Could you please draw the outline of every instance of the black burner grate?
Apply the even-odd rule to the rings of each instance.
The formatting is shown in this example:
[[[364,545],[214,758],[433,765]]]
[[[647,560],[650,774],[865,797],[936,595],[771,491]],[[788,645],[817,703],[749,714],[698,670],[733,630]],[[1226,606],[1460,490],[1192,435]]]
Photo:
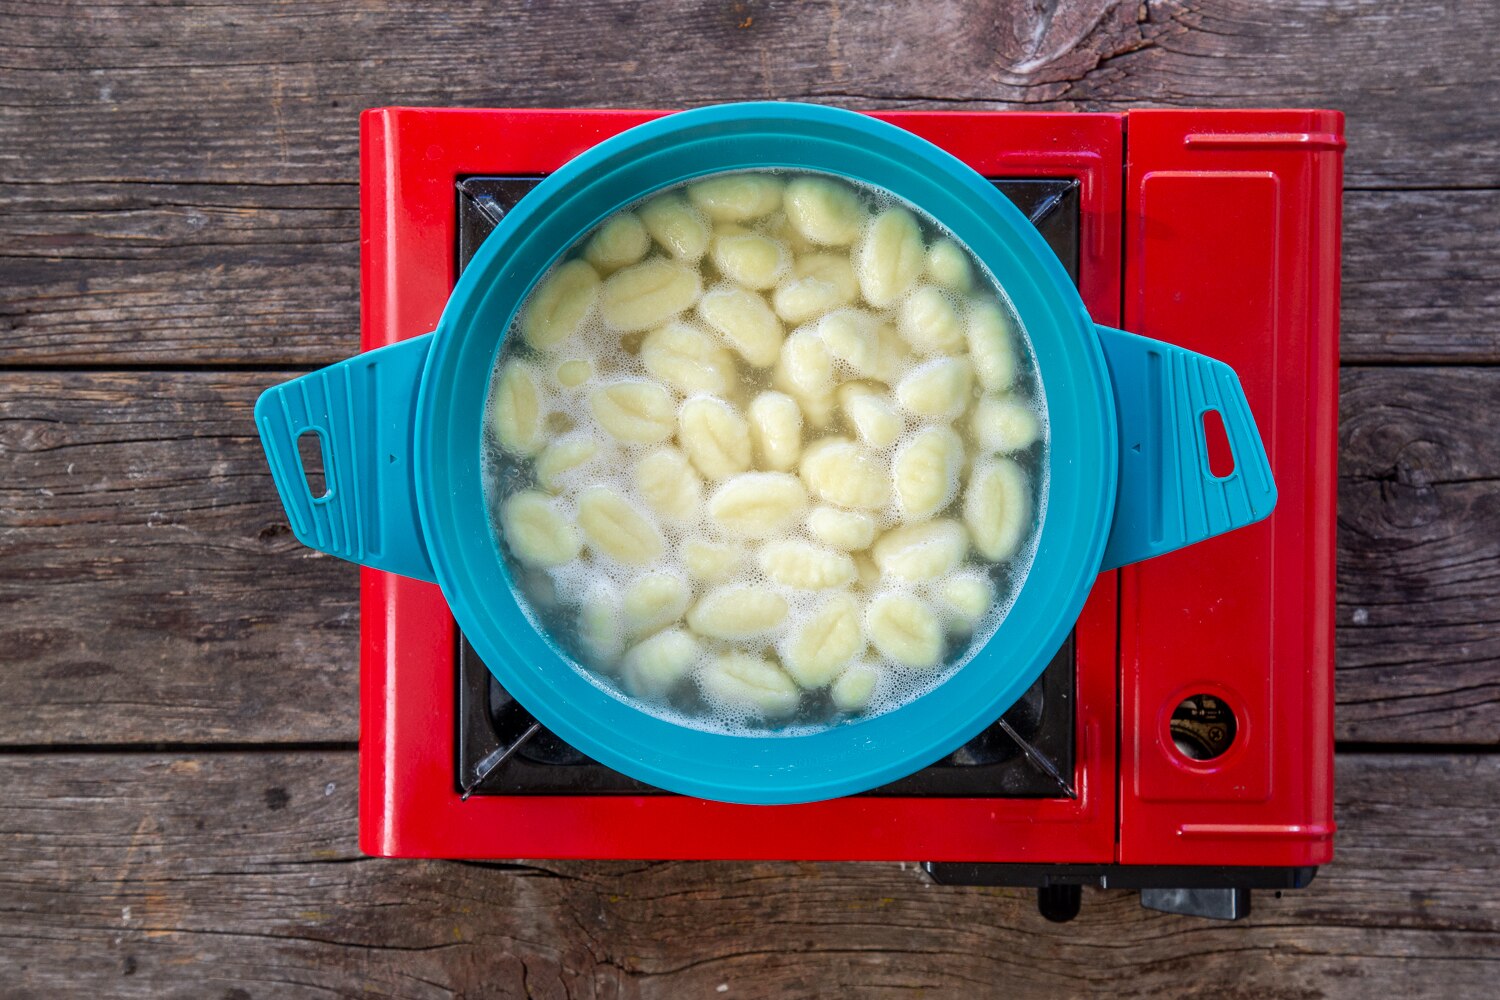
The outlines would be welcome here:
[[[1073,795],[1075,658],[1071,635],[1039,678],[1004,717],[943,761],[867,794],[916,797],[1056,797]],[[457,787],[466,794],[528,795],[621,793],[666,794],[590,760],[537,723],[495,680],[466,639],[460,634],[457,653],[458,684]],[[1034,223],[1076,284],[1080,222],[1077,179],[1000,179],[992,181]],[[468,177],[457,182],[458,266],[460,273],[501,218],[542,178],[536,177]]]

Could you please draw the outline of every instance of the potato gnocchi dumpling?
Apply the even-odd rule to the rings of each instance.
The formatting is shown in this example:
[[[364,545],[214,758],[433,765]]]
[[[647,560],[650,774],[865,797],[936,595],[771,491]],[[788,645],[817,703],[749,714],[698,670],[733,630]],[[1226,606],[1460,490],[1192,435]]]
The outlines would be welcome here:
[[[652,240],[672,257],[683,263],[695,264],[703,257],[709,246],[710,230],[702,215],[679,194],[657,196],[646,202],[639,211],[639,218]]]
[[[678,415],[678,438],[694,466],[709,480],[721,481],[749,469],[751,461],[751,446],[749,428],[736,409],[723,400],[708,396],[696,396],[683,403]]]
[[[592,486],[582,492],[578,502],[578,524],[590,546],[617,562],[635,566],[647,565],[660,556],[664,547],[662,536],[652,521],[639,512],[625,496],[609,486]]]
[[[659,258],[652,258],[616,272],[604,281],[599,298],[601,315],[606,325],[618,331],[641,331],[650,329],[692,307],[701,294],[701,277],[695,269]]]
[[[522,337],[532,347],[541,350],[556,348],[580,331],[594,306],[599,291],[600,281],[598,274],[588,262],[576,259],[561,265],[541,281],[528,299],[522,311],[520,326]]]
[[[698,316],[722,337],[724,341],[750,365],[763,368],[771,366],[778,358],[784,336],[784,330],[779,319],[759,294],[746,289],[721,285],[704,294],[698,304]]]
[[[699,393],[726,394],[735,383],[737,377],[733,356],[713,335],[686,321],[674,320],[648,333],[641,344],[639,354],[641,363],[648,373],[684,395]]]
[[[796,401],[785,393],[769,390],[759,394],[751,403],[748,414],[757,464],[760,468],[773,471],[786,471],[795,467],[801,453],[802,431],[802,413]]]
[[[1048,428],[1035,361],[1021,323],[987,267],[930,217],[884,192],[827,174],[749,171],[708,176],[653,193],[605,218],[567,249],[521,304],[492,371],[483,438],[484,485],[496,538],[518,595],[580,667],[649,711],[688,726],[733,732],[827,725],[889,711],[939,684],[988,640],[1025,577],[1044,507]]]
[[[632,444],[658,444],[671,437],[677,414],[672,395],[659,384],[645,379],[627,379],[598,387],[590,396],[590,406],[594,418],[602,429],[619,442]]]
[[[699,634],[718,639],[744,639],[764,635],[774,629],[786,616],[788,608],[787,600],[769,586],[755,584],[735,584],[718,587],[707,592],[688,613],[688,624]]]
[[[650,237],[638,216],[630,211],[615,215],[600,227],[584,248],[584,258],[600,272],[607,274],[641,260],[646,254],[650,246]]]
[[[864,299],[872,306],[882,309],[895,305],[920,277],[925,265],[925,251],[917,219],[906,209],[896,205],[880,213],[868,226],[853,258],[853,266]]]
[[[578,533],[559,510],[551,497],[535,491],[526,491],[509,497],[501,509],[501,523],[504,536],[516,558],[526,565],[540,567],[556,567],[571,561],[579,554],[581,543]]]
[[[913,670],[931,670],[940,663],[943,646],[943,635],[936,616],[927,604],[914,596],[898,592],[878,594],[870,601],[866,614],[866,626],[871,643],[884,655],[899,664]]]

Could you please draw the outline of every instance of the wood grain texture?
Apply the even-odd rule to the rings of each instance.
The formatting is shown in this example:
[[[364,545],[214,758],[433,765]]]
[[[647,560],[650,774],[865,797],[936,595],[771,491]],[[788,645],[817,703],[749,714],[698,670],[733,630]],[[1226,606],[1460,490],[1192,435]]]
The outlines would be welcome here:
[[[42,163],[53,180],[282,184],[350,181],[354,176],[357,110],[384,104],[496,106],[678,106],[761,98],[809,99],[862,108],[943,107],[1115,110],[1138,106],[1329,106],[1346,110],[1350,121],[1349,177],[1353,186],[1500,186],[1500,135],[1481,125],[1500,113],[1500,73],[1487,41],[1500,31],[1500,7],[1487,0],[1391,4],[1375,0],[1062,0],[1030,4],[925,0],[795,3],[766,0],[681,0],[647,5],[606,0],[461,6],[328,0],[270,9],[247,0],[211,5],[69,3],[40,5],[10,0],[0,7],[7,29],[0,39],[0,134],[7,137],[0,182],[34,181]]]
[[[0,647],[11,651],[0,677],[0,743],[350,741],[356,737],[357,577],[353,567],[303,548],[289,533],[250,420],[259,389],[288,376],[280,372],[75,373],[13,372],[0,385],[0,453],[12,473],[0,488]],[[1500,368],[1354,369],[1344,370],[1340,500],[1338,736],[1347,740],[1493,743],[1500,732],[1500,639],[1494,624],[1500,616],[1500,441],[1489,429],[1500,390]]]
[[[556,862],[467,864],[362,859],[356,851],[354,754],[98,755],[0,758],[0,786],[10,807],[0,811],[0,964],[8,998],[72,995],[233,999],[267,996],[654,998],[850,996],[1051,996],[1281,998],[1484,996],[1500,969],[1500,857],[1485,848],[1500,817],[1500,761],[1493,757],[1340,757],[1337,858],[1306,891],[1258,895],[1250,919],[1233,925],[1143,911],[1134,893],[1086,891],[1081,917],[1064,926],[1040,919],[1030,890],[931,887],[912,864]]]
[[[353,185],[254,185],[92,184],[75,186],[0,185],[0,356],[10,365],[272,364],[314,366],[337,361],[358,349],[358,193]],[[1342,350],[1345,362],[1500,362],[1500,191],[1352,191],[1346,196],[1343,283]]]
[[[292,537],[267,471],[251,416],[256,393],[291,373],[188,374],[32,373],[0,379],[0,598],[0,730],[6,743],[355,739],[357,569],[304,548]]]
[[[1500,396],[1500,369],[1385,368],[1347,371],[1341,381],[1341,449],[1339,529],[1338,732],[1349,738],[1380,742],[1415,732],[1432,741],[1500,742],[1500,498],[1500,437],[1493,429]]]

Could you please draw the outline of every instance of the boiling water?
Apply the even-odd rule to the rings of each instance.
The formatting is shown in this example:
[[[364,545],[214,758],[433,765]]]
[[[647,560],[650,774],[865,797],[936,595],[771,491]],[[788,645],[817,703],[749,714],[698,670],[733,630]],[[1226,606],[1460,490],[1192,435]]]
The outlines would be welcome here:
[[[699,296],[737,287],[726,268],[761,285],[769,273],[777,284],[748,292],[767,304],[785,305],[798,322],[779,321],[777,332],[821,334],[820,321],[777,292],[797,277],[786,265],[818,253],[850,259],[851,245],[815,245],[803,230],[838,225],[804,210],[792,223],[781,201],[760,216],[731,223],[707,217],[735,209],[706,198],[680,198],[683,188],[659,192],[622,211],[562,255],[519,312],[494,366],[484,441],[484,483],[495,536],[527,616],[593,683],[645,711],[693,728],[756,735],[797,733],[893,710],[941,684],[973,656],[1004,619],[1031,564],[1046,501],[1047,420],[1034,357],[1015,312],[994,277],[936,221],[885,192],[842,181],[866,222],[851,243],[858,291],[847,307],[866,311],[887,333],[917,328],[900,320],[922,289],[934,288],[968,327],[978,309],[1001,309],[1014,377],[998,390],[971,378],[952,418],[911,412],[875,381],[871,385],[898,415],[894,439],[861,444],[861,450],[885,475],[916,434],[950,426],[963,446],[955,492],[923,517],[962,523],[975,466],[995,461],[973,414],[998,399],[1026,410],[1034,439],[1004,453],[1024,471],[1024,531],[1008,556],[991,561],[967,546],[957,573],[989,582],[987,608],[959,610],[943,599],[952,571],[932,580],[899,580],[880,573],[868,544],[848,552],[856,577],[841,589],[803,589],[769,576],[755,554],[763,545],[796,539],[827,549],[799,516],[769,539],[740,539],[709,511],[717,483],[700,475],[701,493],[665,513],[645,492],[636,466],[653,451],[686,443],[678,425],[660,440],[659,413],[632,403],[625,419],[590,403],[602,389],[631,379],[661,385],[673,410],[693,395],[656,377],[642,356],[649,329],[618,329],[641,324],[608,295],[611,279],[648,261],[686,260],[700,284],[686,307],[660,306],[728,349],[724,384],[715,394],[742,416],[761,393],[778,389],[800,403],[802,454],[823,437],[861,439],[835,389],[823,395],[800,390],[784,344],[769,366],[746,361],[757,349],[714,328]],[[859,610],[859,649],[843,667],[799,685],[786,683],[787,647],[833,594],[847,593]],[[941,654],[932,666],[903,665],[870,639],[869,600],[887,592],[912,597],[941,625]],[[778,625],[753,639],[696,635],[690,625],[706,593],[741,583],[779,596],[788,609]],[[869,221],[898,206],[916,218],[923,252],[922,275],[877,309],[866,300],[868,288],[881,286]],[[660,553],[621,560],[610,539],[580,530],[580,499],[606,486],[655,529]],[[522,335],[528,311],[560,269],[570,266],[590,286],[548,313],[569,332]],[[678,236],[707,231],[708,242],[753,234],[770,237],[786,257],[737,260],[713,248],[694,264]],[[714,684],[715,665],[729,652],[749,653],[774,668],[780,679],[753,672],[752,680],[775,690],[746,696],[743,684]],[[688,571],[704,569],[683,556],[698,541],[745,552],[732,568],[723,560],[707,581]],[[633,211],[652,201],[677,207],[676,228],[654,227],[643,254]],[[945,356],[892,351],[881,375],[891,387]],[[911,518],[894,490],[888,503],[862,511],[874,521],[876,542]],[[500,511],[522,493],[547,511],[506,530]],[[656,599],[636,601],[657,614],[630,616],[625,595],[659,573]],[[666,630],[687,635],[663,640],[649,670],[629,651]],[[831,356],[832,380],[841,383],[870,376],[843,358]],[[775,186],[814,174],[775,172],[752,175]],[[753,448],[750,472],[766,466],[762,449]],[[630,217],[591,246],[594,235],[625,215]],[[587,261],[604,286],[590,281],[579,261]],[[973,365],[966,340],[959,363]],[[955,289],[967,269],[971,287]],[[815,494],[806,509],[823,505]]]

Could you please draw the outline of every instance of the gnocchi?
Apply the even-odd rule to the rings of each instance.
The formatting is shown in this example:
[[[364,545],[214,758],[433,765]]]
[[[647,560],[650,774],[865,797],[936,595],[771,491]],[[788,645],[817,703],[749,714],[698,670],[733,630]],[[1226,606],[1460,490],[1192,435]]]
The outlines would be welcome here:
[[[599,485],[585,489],[578,500],[578,524],[587,542],[595,549],[617,562],[638,566],[650,563],[662,554],[664,543],[658,528],[646,517],[634,508],[626,498],[611,487]]]
[[[771,542],[760,548],[758,562],[762,572],[773,581],[786,587],[803,590],[819,590],[846,586],[854,579],[855,571],[852,560],[847,554],[803,541],[794,539]]]
[[[634,475],[635,485],[648,504],[660,515],[681,520],[691,517],[696,513],[703,500],[703,484],[687,458],[680,450],[671,446],[663,446],[645,455],[636,463]]]
[[[937,666],[942,656],[943,636],[937,618],[929,606],[913,595],[896,592],[878,594],[871,601],[866,612],[866,627],[871,642],[883,655],[907,668],[915,670],[930,670]]]
[[[897,206],[882,211],[868,226],[853,258],[853,266],[864,300],[872,306],[883,309],[893,305],[915,284],[925,265],[925,255],[920,229],[914,216],[907,209]]]
[[[702,216],[680,195],[668,194],[654,198],[643,205],[639,211],[639,217],[650,238],[671,256],[682,263],[695,264],[703,257],[709,246],[710,231]]]
[[[600,311],[604,322],[611,328],[622,331],[641,331],[650,329],[692,307],[701,295],[701,279],[697,270],[659,258],[652,258],[617,271],[604,281],[599,296]]]
[[[744,287],[757,290],[771,289],[790,271],[791,257],[786,247],[772,238],[750,231],[726,231],[713,237],[711,258],[722,275]]]
[[[760,468],[773,471],[786,471],[795,467],[800,456],[802,444],[802,413],[795,400],[783,393],[769,390],[758,395],[749,406],[749,420],[756,459]]]
[[[671,629],[657,633],[628,650],[621,661],[624,686],[635,697],[651,700],[662,700],[685,678],[699,655],[701,646],[698,640],[685,630]]]
[[[976,465],[965,491],[963,515],[977,550],[985,559],[996,562],[1008,559],[1015,554],[1026,533],[1030,516],[1030,505],[1025,472],[1015,461],[1008,459],[995,459]]]
[[[875,518],[869,513],[841,509],[833,506],[822,505],[813,509],[808,515],[807,526],[809,533],[823,544],[839,550],[854,552],[866,549],[873,543],[877,526]]]
[[[718,639],[745,639],[766,634],[780,624],[788,612],[788,604],[781,595],[767,586],[755,584],[731,584],[710,590],[688,611],[687,621],[691,629],[701,635]]]
[[[830,437],[821,440],[805,450],[800,466],[801,476],[810,492],[826,502],[852,509],[879,509],[885,506],[891,490],[889,473],[874,454],[845,438]]]
[[[671,437],[676,419],[676,408],[669,392],[657,383],[639,379],[628,379],[598,387],[590,396],[590,405],[594,418],[607,433],[620,442],[632,444],[658,444]]]
[[[793,714],[800,702],[800,692],[793,680],[765,658],[735,651],[719,655],[699,676],[699,685],[706,699],[735,711],[746,712],[766,718],[778,718]]]
[[[902,517],[909,521],[923,520],[936,514],[951,502],[957,491],[959,474],[964,460],[963,442],[950,427],[927,427],[913,435],[895,453],[892,470],[894,484]]]
[[[650,237],[640,219],[635,213],[627,211],[614,216],[598,229],[583,250],[584,257],[597,271],[607,274],[625,266],[636,263],[645,256],[650,246]]]
[[[848,595],[837,595],[827,599],[811,616],[791,631],[781,652],[782,663],[789,674],[803,688],[821,688],[827,686],[865,647],[866,641],[860,619],[860,610],[856,601]]]
[[[520,328],[523,339],[534,349],[551,349],[557,347],[580,331],[594,306],[600,287],[600,277],[586,260],[574,260],[563,264],[540,282],[527,301],[522,311]]]
[[[917,367],[899,381],[896,387],[896,397],[905,410],[919,417],[952,419],[964,410],[970,401],[973,379],[972,364],[964,357],[941,357]]]
[[[642,365],[650,375],[684,395],[699,393],[725,395],[735,383],[736,375],[733,358],[728,350],[711,335],[693,324],[679,320],[674,320],[648,333],[642,342],[639,354]]]
[[[759,294],[746,289],[730,286],[722,286],[706,292],[698,302],[698,316],[711,328],[719,334],[730,347],[752,366],[763,368],[773,366],[779,355],[785,333],[780,320]]]
[[[1016,399],[987,396],[978,401],[972,419],[972,435],[982,453],[1010,454],[1030,447],[1040,436],[1040,423],[1034,411]]]
[[[936,579],[954,570],[966,555],[970,543],[969,534],[963,524],[951,519],[938,519],[892,529],[877,541],[872,550],[873,557],[883,576],[910,582]]]
[[[702,475],[713,481],[721,481],[749,469],[751,460],[751,445],[748,425],[736,410],[723,400],[706,396],[696,396],[683,403],[678,415],[678,437],[685,452]]]
[[[774,472],[750,472],[733,477],[720,485],[709,499],[708,508],[710,517],[717,527],[728,534],[748,539],[764,539],[781,533],[801,518],[807,506],[808,498],[806,489],[798,479],[786,473]]]
[[[769,215],[781,207],[783,192],[783,182],[779,177],[764,173],[734,173],[721,175],[692,183],[687,187],[687,195],[693,206],[714,222],[745,222]]]
[[[551,498],[542,493],[528,491],[515,494],[508,498],[501,510],[502,531],[512,551],[523,564],[539,567],[553,567],[562,565],[574,559],[582,547],[577,530],[564,517]]]
[[[847,186],[822,177],[802,177],[789,182],[784,193],[785,208],[788,221],[803,237],[816,244],[839,246],[848,245],[858,238],[865,224],[866,214],[855,192]]]
[[[541,395],[535,375],[529,366],[519,361],[512,361],[502,371],[495,387],[491,409],[494,434],[501,448],[514,454],[527,455],[535,453],[541,446],[543,434],[543,419]]]
[[[510,563],[513,586],[549,627],[561,617],[559,640],[580,664],[671,719],[731,728],[833,723],[843,716],[883,712],[930,688],[1001,620],[1028,568],[1023,562],[996,573],[995,564],[1020,559],[1039,522],[1048,427],[1025,330],[983,263],[922,213],[882,192],[827,175],[763,171],[709,176],[655,193],[601,221],[538,280],[516,315],[493,370],[485,413],[484,484],[500,555]]]

